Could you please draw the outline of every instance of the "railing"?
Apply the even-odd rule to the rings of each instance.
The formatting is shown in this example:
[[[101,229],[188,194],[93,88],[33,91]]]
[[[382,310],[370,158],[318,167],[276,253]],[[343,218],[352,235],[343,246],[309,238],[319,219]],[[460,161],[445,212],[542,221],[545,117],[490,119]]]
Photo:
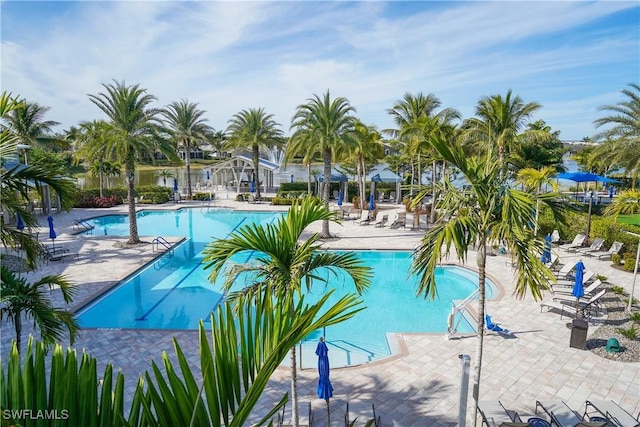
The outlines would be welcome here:
[[[159,236],[152,241],[152,249],[155,253],[156,250],[160,250],[160,246],[164,247],[168,252],[173,252],[173,250],[171,244],[165,239],[161,236]]]
[[[83,219],[75,219],[73,223],[73,228],[82,231],[90,231],[94,229],[95,228],[94,226]]]
[[[212,196],[208,197],[202,201],[201,208],[202,211],[206,206],[207,210],[210,209],[215,200],[215,196],[211,195]]]
[[[453,304],[451,312],[448,316],[447,323],[448,328],[447,329],[446,338],[449,339],[455,334],[457,333],[457,329],[459,324],[462,319],[461,314],[466,308],[468,304],[477,299],[479,294],[479,290],[477,289],[473,292],[463,300]],[[456,320],[456,316],[459,318]]]

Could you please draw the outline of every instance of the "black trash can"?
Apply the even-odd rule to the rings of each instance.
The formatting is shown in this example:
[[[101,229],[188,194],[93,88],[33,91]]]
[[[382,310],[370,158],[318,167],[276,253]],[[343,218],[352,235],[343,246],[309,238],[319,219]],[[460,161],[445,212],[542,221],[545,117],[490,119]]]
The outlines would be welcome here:
[[[574,348],[583,349],[585,348],[588,329],[588,321],[581,319],[574,319],[572,322],[571,328],[570,347]]]

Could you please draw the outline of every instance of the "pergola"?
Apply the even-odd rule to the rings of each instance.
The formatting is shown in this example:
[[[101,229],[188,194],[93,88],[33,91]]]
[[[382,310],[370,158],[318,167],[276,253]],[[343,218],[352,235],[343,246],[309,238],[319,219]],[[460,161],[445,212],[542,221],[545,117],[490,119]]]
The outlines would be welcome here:
[[[209,170],[212,178],[213,184],[227,186],[229,183],[234,185],[237,193],[245,192],[249,190],[249,185],[254,167],[252,158],[242,155],[235,155],[229,159],[211,166]],[[270,188],[274,188],[274,172],[280,168],[280,165],[260,158],[258,168],[261,182],[259,185],[263,186],[265,192]]]

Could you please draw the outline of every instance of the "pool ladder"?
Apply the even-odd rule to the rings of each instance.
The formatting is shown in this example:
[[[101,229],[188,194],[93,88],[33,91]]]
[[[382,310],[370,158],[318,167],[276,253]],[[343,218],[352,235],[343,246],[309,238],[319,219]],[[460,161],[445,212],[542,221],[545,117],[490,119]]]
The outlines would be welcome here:
[[[75,219],[73,222],[73,228],[78,230],[82,232],[85,231],[90,231],[94,229],[95,227],[84,219]]]
[[[457,329],[459,324],[462,319],[463,315],[462,313],[466,310],[467,305],[477,299],[479,295],[479,290],[477,289],[469,295],[463,301],[453,302],[453,306],[451,311],[448,316],[447,323],[448,328],[447,329],[446,338],[450,339],[457,333]],[[456,314],[458,317],[457,322],[455,318]]]
[[[164,247],[166,250],[166,252],[170,252],[173,253],[173,250],[171,245],[166,239],[161,236],[156,237],[152,242],[152,249],[155,253],[156,250],[160,250],[160,246]]]

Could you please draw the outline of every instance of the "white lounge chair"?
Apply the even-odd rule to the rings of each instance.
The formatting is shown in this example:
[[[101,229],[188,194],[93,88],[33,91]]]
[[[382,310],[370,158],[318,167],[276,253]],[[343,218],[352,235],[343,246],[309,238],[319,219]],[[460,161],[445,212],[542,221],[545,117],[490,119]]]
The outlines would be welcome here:
[[[552,290],[554,296],[553,297],[554,300],[565,300],[569,299],[572,293],[572,288],[559,288],[558,289],[554,288]],[[585,297],[591,297],[594,292],[603,284],[601,280],[598,279],[591,284],[584,288],[584,293]]]
[[[597,400],[586,400],[585,411],[583,418],[587,416],[591,419],[595,415],[599,415],[605,418],[609,421],[609,425],[613,425],[623,427],[640,427],[640,421],[634,417],[613,401]]]
[[[363,210],[359,219],[354,222],[358,223],[360,225],[369,225],[371,221],[370,216],[371,216],[371,212],[369,211]]]
[[[540,407],[551,419],[554,424],[559,427],[573,427],[582,422],[582,418],[577,413],[567,406],[565,402],[561,400],[556,400],[542,404],[540,401],[536,401],[536,407],[535,412],[537,413]]]
[[[591,318],[591,309],[597,305],[602,297],[606,292],[606,289],[602,290],[585,302],[579,302],[577,308],[570,300],[562,301],[548,301],[541,303],[541,313],[543,307],[547,307],[549,309],[554,309],[561,312],[561,320],[565,312],[568,314],[578,311],[582,312],[582,318]]]
[[[584,234],[577,234],[571,243],[563,245],[560,245],[559,248],[562,249],[569,251],[574,251],[579,248],[582,247],[585,241],[587,236]]]
[[[573,278],[567,279],[558,280],[556,284],[552,285],[552,288],[572,288],[575,282]],[[584,272],[583,277],[583,285],[594,279],[596,275],[594,271],[589,270]]]
[[[566,263],[556,274],[556,278],[559,279],[568,279],[570,276],[571,271],[575,268],[575,263]]]
[[[605,240],[602,238],[596,238],[588,248],[580,248],[575,250],[576,253],[581,254],[588,256],[592,253],[595,252],[600,251],[603,245]]]
[[[621,251],[624,244],[616,241],[612,245],[607,252],[596,253],[592,253],[591,256],[596,256],[598,260],[602,260],[611,259],[613,254],[617,254]]]
[[[390,228],[395,229],[402,227],[402,228],[406,228],[406,212],[397,212],[394,221],[390,226]]]
[[[374,225],[376,227],[384,227],[384,226],[388,221],[388,214],[382,214],[381,218],[380,219],[376,218],[376,221]],[[380,214],[377,216],[380,217]]]
[[[482,419],[483,425],[490,427],[496,427],[500,426],[504,423],[511,423],[515,421],[520,421],[520,418],[517,413],[513,412],[513,418],[510,414],[499,401],[479,401],[477,407]]]

